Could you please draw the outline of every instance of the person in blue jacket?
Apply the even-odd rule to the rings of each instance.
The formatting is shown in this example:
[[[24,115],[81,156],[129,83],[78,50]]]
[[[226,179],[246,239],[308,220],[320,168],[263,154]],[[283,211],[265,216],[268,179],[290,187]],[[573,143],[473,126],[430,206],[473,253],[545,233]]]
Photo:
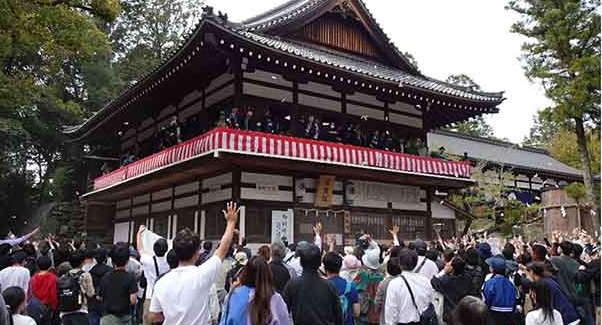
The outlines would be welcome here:
[[[485,259],[485,263],[488,265],[493,276],[483,284],[482,294],[489,311],[490,317],[495,325],[516,325],[520,323],[516,311],[516,288],[506,275],[506,260],[501,254]]]
[[[534,262],[526,265],[526,274],[531,283],[534,283],[542,279],[546,284],[552,295],[552,306],[555,310],[559,311],[562,316],[562,321],[564,325],[575,325],[579,323],[579,317],[576,310],[562,290],[559,284],[552,278],[551,274],[549,274],[544,270],[546,269],[544,264],[540,262]]]

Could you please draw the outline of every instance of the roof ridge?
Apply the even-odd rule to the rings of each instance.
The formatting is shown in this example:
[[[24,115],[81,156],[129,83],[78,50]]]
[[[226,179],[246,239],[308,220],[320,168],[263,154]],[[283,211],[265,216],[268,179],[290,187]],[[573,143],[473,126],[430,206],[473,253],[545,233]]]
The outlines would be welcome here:
[[[243,20],[241,23],[246,25],[247,24],[252,24],[255,22],[275,13],[292,5],[296,3],[307,1],[310,1],[308,0],[290,0],[285,2],[280,5],[268,10],[256,15]]]
[[[553,158],[548,150],[541,148],[532,147],[528,146],[523,146],[519,144],[511,142],[498,139],[486,138],[488,137],[475,136],[454,131],[438,129],[429,131],[433,133],[447,135],[481,142],[496,145],[507,145],[515,149],[520,150],[528,151],[530,152],[544,154]]]
[[[473,90],[468,87],[462,86],[457,84],[451,83],[447,81],[427,76],[422,76],[427,80],[445,84],[446,85],[459,90],[469,91],[476,94],[487,96],[497,96],[502,95],[506,92],[505,91],[495,92],[488,92],[480,90]]]

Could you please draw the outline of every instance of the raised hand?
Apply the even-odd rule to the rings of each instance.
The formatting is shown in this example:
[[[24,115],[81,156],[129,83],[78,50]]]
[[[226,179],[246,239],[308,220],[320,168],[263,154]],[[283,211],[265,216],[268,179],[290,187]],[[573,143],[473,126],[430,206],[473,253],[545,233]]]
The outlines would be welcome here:
[[[315,234],[321,234],[323,227],[321,222],[319,220],[315,225],[314,227],[313,225],[313,230]]]
[[[145,231],[146,230],[146,226],[145,225],[141,225],[139,228],[138,233],[141,233]]]
[[[231,222],[236,223],[238,219],[238,216],[240,208],[237,208],[237,204],[231,201],[227,203],[226,210],[222,210],[222,211],[227,222]]]
[[[391,229],[386,229],[392,236],[396,236],[399,232],[400,228],[398,225],[393,225]]]

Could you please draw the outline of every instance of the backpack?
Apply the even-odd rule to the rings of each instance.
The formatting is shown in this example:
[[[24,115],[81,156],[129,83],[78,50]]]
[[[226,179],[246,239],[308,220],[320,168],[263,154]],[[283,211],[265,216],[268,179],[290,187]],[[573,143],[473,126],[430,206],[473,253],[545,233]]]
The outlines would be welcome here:
[[[80,277],[85,272],[80,270],[76,274],[69,272],[57,279],[57,284],[58,306],[60,312],[69,312],[78,311],[82,306],[83,302],[83,298],[81,290],[80,281]]]
[[[346,285],[344,291],[339,297],[340,302],[343,313],[343,319],[346,320],[348,316],[349,301],[347,296],[350,292],[351,288],[351,282],[346,280],[345,279]]]
[[[378,310],[375,299],[377,290],[379,283],[385,278],[382,274],[375,270],[366,269],[368,270],[360,272],[356,277],[354,281],[356,285],[358,292],[360,307],[360,321],[370,323],[379,323],[380,319],[380,310]]]

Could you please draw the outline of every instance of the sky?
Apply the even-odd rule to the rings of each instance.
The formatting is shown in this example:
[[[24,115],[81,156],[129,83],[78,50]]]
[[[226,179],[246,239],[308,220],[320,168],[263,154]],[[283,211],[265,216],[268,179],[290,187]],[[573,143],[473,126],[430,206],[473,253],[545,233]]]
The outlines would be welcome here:
[[[485,92],[505,91],[506,101],[499,106],[500,113],[486,115],[486,119],[494,129],[496,137],[519,143],[528,135],[537,111],[550,105],[550,101],[545,97],[542,87],[536,83],[532,83],[525,77],[519,58],[521,54],[521,45],[526,38],[510,32],[510,26],[518,19],[517,15],[504,9],[508,1],[500,0],[364,0],[365,4],[389,37],[402,52],[409,52],[414,56],[422,73],[433,78],[444,80],[450,75],[463,73],[471,77]],[[206,0],[206,4],[213,6],[215,11],[220,10],[228,14],[229,20],[240,21],[268,10],[287,0]]]

